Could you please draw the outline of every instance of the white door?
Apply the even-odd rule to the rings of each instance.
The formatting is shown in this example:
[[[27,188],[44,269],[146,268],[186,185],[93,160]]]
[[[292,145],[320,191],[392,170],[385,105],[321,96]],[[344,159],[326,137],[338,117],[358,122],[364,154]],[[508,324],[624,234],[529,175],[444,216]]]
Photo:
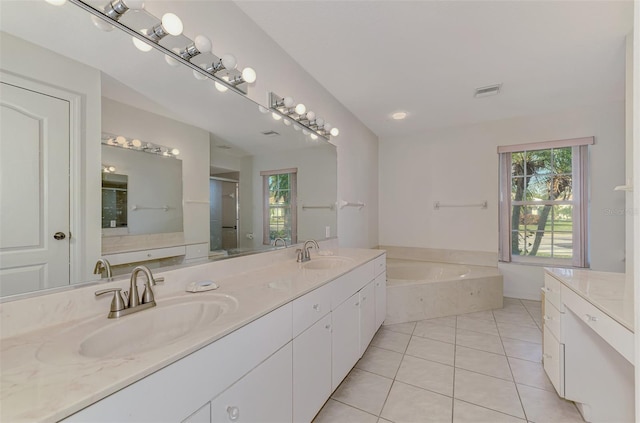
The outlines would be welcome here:
[[[70,127],[69,102],[28,89],[0,82],[0,295],[9,295],[70,284],[69,197],[69,141]]]

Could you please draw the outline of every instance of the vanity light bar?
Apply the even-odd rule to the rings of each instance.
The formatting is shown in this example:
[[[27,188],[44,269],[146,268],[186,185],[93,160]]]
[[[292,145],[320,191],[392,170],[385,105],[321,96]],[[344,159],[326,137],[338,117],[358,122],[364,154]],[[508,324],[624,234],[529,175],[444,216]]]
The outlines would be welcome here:
[[[268,97],[269,108],[272,112],[273,118],[277,120],[284,119],[285,124],[294,124],[294,129],[302,129],[305,135],[309,135],[314,140],[321,137],[328,141],[332,136],[337,137],[340,131],[330,124],[325,122],[323,118],[317,117],[315,112],[306,109],[305,105],[301,103],[294,106],[295,103],[291,97],[282,97],[270,91]]]
[[[154,48],[165,55],[171,63],[180,63],[190,68],[204,79],[211,79],[217,84],[243,95],[247,95],[247,85],[256,81],[256,73],[252,68],[246,67],[242,71],[234,70],[229,70],[229,75],[223,75],[212,73],[193,63],[189,59],[195,56],[188,57],[184,50],[190,50],[190,53],[195,53],[195,49],[191,49],[191,45],[186,46],[182,51],[174,51],[158,43],[166,34],[174,32],[162,27],[162,22],[153,28],[153,35],[147,31],[144,33],[128,27],[119,21],[121,16],[133,7],[119,9],[119,13],[109,15],[105,12],[88,4],[83,0],[69,0],[69,2],[79,7],[92,15],[100,22],[105,22],[104,28],[116,27],[133,37],[137,45],[143,45],[150,50]],[[122,3],[122,0],[111,1],[104,10],[110,10],[109,6],[115,3]],[[156,19],[158,19],[146,11],[143,7],[136,4],[141,11]],[[131,5],[132,0],[123,3]],[[102,25],[96,25],[102,29]],[[195,45],[195,41],[190,42]]]
[[[130,139],[120,135],[115,135],[103,133],[101,139],[101,144],[137,151],[169,157],[175,158],[180,154],[180,150],[176,148],[163,146],[161,145],[142,141],[138,139]]]

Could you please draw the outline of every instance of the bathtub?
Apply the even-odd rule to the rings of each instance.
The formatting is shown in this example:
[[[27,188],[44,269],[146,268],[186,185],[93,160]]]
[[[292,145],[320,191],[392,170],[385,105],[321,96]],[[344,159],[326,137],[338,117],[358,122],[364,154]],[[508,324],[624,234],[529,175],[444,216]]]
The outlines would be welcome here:
[[[497,267],[445,263],[387,258],[387,315],[384,324],[393,324],[474,312],[498,308],[502,308],[503,290],[503,279]]]

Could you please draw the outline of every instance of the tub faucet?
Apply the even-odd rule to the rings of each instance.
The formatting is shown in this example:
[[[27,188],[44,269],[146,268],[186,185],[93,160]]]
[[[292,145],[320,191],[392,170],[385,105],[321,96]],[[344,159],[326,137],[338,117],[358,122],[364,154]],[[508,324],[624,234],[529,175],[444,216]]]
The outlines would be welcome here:
[[[310,254],[310,250],[314,245],[317,251],[320,248],[316,240],[311,239],[313,240],[308,240],[304,242],[302,253],[302,260],[300,261],[304,262],[308,261],[311,259]],[[307,247],[308,244],[314,244],[312,245],[311,245]]]
[[[93,273],[97,275],[97,274],[101,274],[103,270],[106,271],[106,276],[108,279],[112,278],[112,271],[110,263],[107,259],[103,258],[101,258],[96,262]]]
[[[287,246],[286,240],[284,238],[278,237],[279,238],[275,238],[274,243],[274,247],[277,247],[279,241],[281,241],[284,247],[286,248]]]
[[[121,295],[122,288],[116,288],[106,289],[95,292],[96,296],[112,292],[114,293],[108,318],[116,318],[157,306],[152,288],[158,282],[163,282],[165,278],[154,278],[149,268],[145,266],[138,266],[133,269],[130,280],[130,288],[128,292],[125,292],[126,302]],[[146,277],[145,288],[140,299],[137,283],[137,277],[140,272],[144,273]]]

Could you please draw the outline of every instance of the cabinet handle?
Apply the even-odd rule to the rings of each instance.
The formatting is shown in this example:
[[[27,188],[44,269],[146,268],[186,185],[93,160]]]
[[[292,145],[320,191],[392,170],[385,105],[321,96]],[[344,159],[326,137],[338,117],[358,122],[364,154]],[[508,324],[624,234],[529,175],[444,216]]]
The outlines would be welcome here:
[[[360,304],[360,302],[357,302],[356,301],[355,306],[359,306]]]
[[[319,304],[314,304],[312,308],[317,312],[320,312],[321,310],[321,308]]]
[[[364,296],[362,301],[366,301],[367,298],[368,297]]]
[[[326,324],[328,325],[325,325],[325,329],[330,330],[331,329],[331,325],[330,324]]]
[[[599,319],[597,317],[589,314],[586,314],[585,316],[585,320],[588,322],[595,322]]]
[[[547,293],[552,291],[550,289],[546,287],[543,287],[542,286],[541,291]]]
[[[553,320],[553,318],[547,315],[544,315],[543,318],[546,321]]]
[[[378,282],[377,281],[376,286],[380,286],[380,283]]]
[[[228,406],[227,409],[227,411],[229,418],[230,421],[234,421],[238,420],[239,416],[239,408],[235,406]]]
[[[543,354],[543,358],[549,358],[549,359],[553,358],[553,356],[549,354]]]

